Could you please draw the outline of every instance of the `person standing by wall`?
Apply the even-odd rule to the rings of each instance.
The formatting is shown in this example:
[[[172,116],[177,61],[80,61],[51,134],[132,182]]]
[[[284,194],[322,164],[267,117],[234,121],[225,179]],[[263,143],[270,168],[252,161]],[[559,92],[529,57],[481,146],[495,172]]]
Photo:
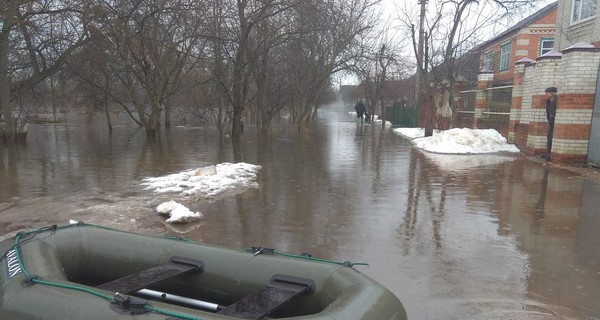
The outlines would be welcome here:
[[[544,160],[551,161],[551,152],[553,135],[557,104],[557,87],[549,87],[545,90],[546,98],[546,114],[549,127],[547,137],[547,153],[541,156]]]

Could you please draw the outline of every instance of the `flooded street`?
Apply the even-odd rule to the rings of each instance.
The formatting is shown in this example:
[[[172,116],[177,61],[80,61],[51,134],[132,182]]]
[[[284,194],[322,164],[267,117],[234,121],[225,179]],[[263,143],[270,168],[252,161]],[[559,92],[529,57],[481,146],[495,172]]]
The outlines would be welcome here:
[[[252,126],[247,125],[241,145],[234,148],[228,139],[220,143],[216,131],[210,127],[179,126],[163,133],[159,142],[146,144],[143,130],[132,125],[118,125],[110,136],[105,125],[78,121],[56,124],[32,125],[27,144],[14,147],[0,146],[0,235],[11,236],[18,230],[67,223],[71,219],[143,233],[179,235],[199,241],[236,248],[263,246],[293,253],[307,252],[317,257],[343,261],[366,262],[370,265],[354,267],[388,287],[403,303],[410,319],[600,319],[600,184],[565,169],[547,167],[516,154],[468,155],[428,154],[413,148],[409,141],[378,125],[358,126],[344,108],[336,106],[321,111],[315,124],[300,136],[294,127],[275,127],[272,140],[258,140]],[[258,187],[240,194],[211,199],[184,197],[177,194],[155,194],[141,185],[142,179],[220,163],[239,161],[263,166],[258,175]],[[199,224],[166,225],[154,210],[157,205],[173,199],[206,216]]]

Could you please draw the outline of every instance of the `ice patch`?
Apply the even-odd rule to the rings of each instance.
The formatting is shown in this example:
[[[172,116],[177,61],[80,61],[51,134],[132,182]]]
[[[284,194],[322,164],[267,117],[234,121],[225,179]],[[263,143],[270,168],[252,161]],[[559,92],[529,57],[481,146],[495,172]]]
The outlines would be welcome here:
[[[205,218],[201,212],[193,212],[189,209],[183,205],[172,200],[171,201],[162,203],[157,206],[156,210],[158,214],[164,215],[168,215],[170,217],[164,222],[171,223],[183,223],[187,222],[196,221]]]
[[[182,195],[200,195],[209,198],[225,194],[242,192],[249,188],[258,188],[258,184],[256,181],[257,173],[261,166],[241,162],[236,164],[228,163],[223,163],[206,167],[191,170],[159,177],[152,177],[143,179],[142,184],[148,189],[152,190],[157,193],[179,193]]]

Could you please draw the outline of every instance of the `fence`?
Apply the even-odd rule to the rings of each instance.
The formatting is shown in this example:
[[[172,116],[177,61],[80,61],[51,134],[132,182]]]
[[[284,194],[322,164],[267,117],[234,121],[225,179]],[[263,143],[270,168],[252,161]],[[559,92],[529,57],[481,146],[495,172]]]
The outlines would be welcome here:
[[[411,106],[407,106],[400,103],[397,103],[392,106],[386,106],[386,120],[391,122],[393,125],[397,125],[403,127],[417,127],[418,121],[418,108]]]
[[[500,86],[482,90],[487,102],[478,123],[478,128],[494,128],[501,132],[506,131],[510,120],[512,93],[512,86]],[[475,114],[476,99],[477,93],[482,91],[474,90],[460,91],[457,122],[460,126],[470,126]]]
[[[455,116],[456,122],[453,126],[460,127],[471,127],[473,122],[474,115],[476,102],[476,96],[477,90],[469,90],[465,91],[461,91],[460,96],[458,102],[456,106],[457,115]]]

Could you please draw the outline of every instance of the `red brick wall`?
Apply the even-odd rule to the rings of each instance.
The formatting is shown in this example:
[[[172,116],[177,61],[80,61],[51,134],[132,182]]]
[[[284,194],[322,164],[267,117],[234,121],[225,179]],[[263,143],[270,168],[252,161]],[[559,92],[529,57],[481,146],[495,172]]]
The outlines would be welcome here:
[[[559,96],[558,104],[559,103],[561,109],[593,109],[594,101],[594,94],[563,94]]]
[[[554,136],[555,138],[577,140],[587,140],[590,135],[591,125],[587,124],[565,124],[555,123]]]
[[[529,127],[527,124],[516,124],[515,127],[515,143],[514,143],[521,151],[528,152],[532,152],[532,150],[529,150],[527,146],[527,141],[528,137]]]

